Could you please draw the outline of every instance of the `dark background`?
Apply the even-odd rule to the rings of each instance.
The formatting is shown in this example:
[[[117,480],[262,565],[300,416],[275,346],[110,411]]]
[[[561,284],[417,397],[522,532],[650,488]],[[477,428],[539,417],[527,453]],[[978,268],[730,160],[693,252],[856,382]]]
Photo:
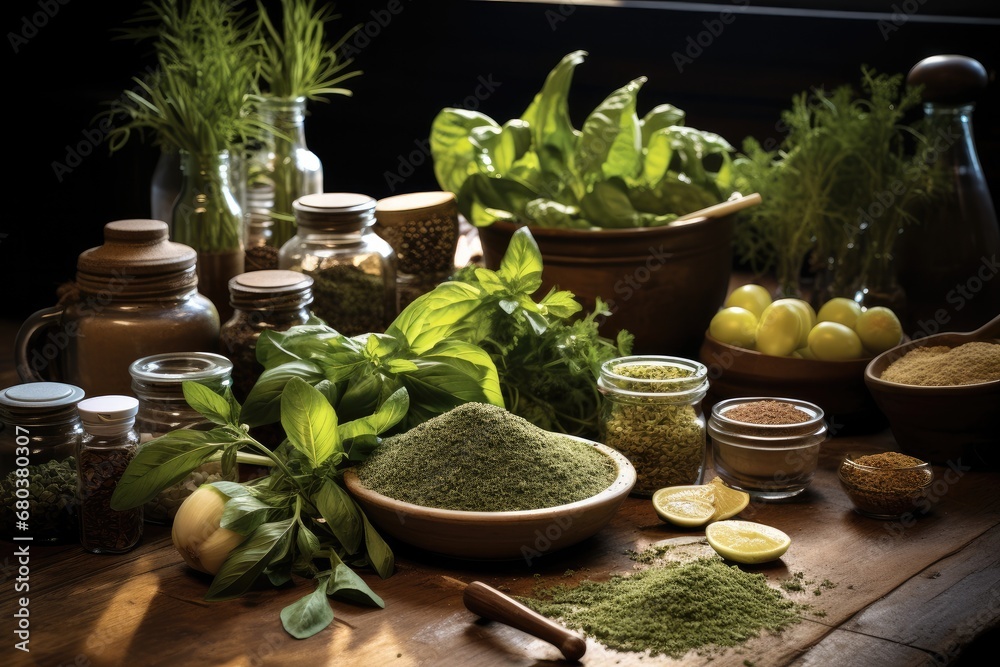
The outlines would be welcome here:
[[[996,200],[1000,166],[1000,96],[995,82],[1000,13],[994,2],[950,2],[946,0],[792,1],[749,4],[744,0],[713,3],[627,2],[614,7],[575,3],[385,0],[335,3],[341,16],[329,29],[336,38],[358,23],[364,27],[349,43],[363,75],[346,83],[355,95],[309,105],[306,142],[325,164],[325,190],[362,192],[374,197],[437,188],[429,158],[420,150],[436,113],[444,106],[476,107],[500,122],[521,114],[561,56],[580,48],[590,53],[575,75],[569,106],[577,126],[608,93],[640,75],[649,78],[639,97],[641,115],[657,104],[669,102],[687,111],[689,125],[719,133],[737,147],[745,136],[780,138],[774,124],[794,94],[813,86],[858,85],[862,63],[887,73],[904,73],[922,57],[955,52],[980,59],[992,79],[973,116],[977,146]],[[55,302],[57,285],[73,278],[77,254],[101,243],[103,225],[113,220],[149,216],[149,184],[158,151],[135,136],[123,150],[111,155],[105,142],[95,141],[91,121],[107,101],[115,99],[150,62],[141,46],[112,38],[139,3],[98,3],[81,0],[13,0],[5,5],[6,73],[4,163],[7,188],[0,226],[0,251],[6,318],[20,319]],[[681,72],[674,61],[724,10],[733,10],[733,18]],[[89,153],[70,164],[67,152],[80,145]],[[54,162],[72,167],[57,179]],[[493,81],[489,92],[480,80]]]

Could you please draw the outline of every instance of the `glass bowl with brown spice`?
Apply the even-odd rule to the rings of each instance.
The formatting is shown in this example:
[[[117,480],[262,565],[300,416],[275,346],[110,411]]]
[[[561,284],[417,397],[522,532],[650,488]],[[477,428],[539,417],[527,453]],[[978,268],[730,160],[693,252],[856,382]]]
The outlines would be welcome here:
[[[847,455],[841,463],[838,472],[842,487],[858,513],[872,518],[885,519],[896,519],[908,513],[915,514],[924,512],[930,506],[925,500],[926,491],[934,481],[934,474],[930,463],[895,451],[859,456]]]

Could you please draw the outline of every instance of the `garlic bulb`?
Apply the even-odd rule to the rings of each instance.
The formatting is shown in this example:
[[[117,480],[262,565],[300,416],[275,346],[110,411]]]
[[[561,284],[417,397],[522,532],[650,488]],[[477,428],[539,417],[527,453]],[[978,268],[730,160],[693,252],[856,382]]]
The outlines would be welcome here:
[[[222,493],[210,485],[203,485],[186,498],[178,509],[173,521],[172,534],[173,544],[188,565],[195,569],[212,575],[216,574],[231,551],[243,541],[244,537],[236,532],[220,527],[226,499]]]

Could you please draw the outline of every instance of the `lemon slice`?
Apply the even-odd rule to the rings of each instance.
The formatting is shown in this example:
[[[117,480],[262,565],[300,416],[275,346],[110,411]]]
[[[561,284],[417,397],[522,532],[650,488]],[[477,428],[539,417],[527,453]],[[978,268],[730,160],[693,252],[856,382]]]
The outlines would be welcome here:
[[[654,492],[651,500],[657,515],[665,521],[679,525],[690,527],[703,525],[714,514],[715,508],[714,502],[715,496],[715,489],[710,485],[679,485],[659,489]],[[681,506],[673,507],[671,511],[667,511],[667,505],[683,501],[695,501],[712,509],[707,520],[692,523],[693,519],[685,517],[685,514],[694,514],[699,516],[704,512],[704,508],[699,506],[685,508]]]
[[[710,503],[695,499],[676,499],[655,506],[658,514],[661,518],[676,525],[687,527],[697,527],[706,524],[715,513],[715,507]]]
[[[734,562],[749,564],[762,563],[780,558],[787,550],[791,541],[789,536],[776,528],[762,524],[739,520],[724,520],[711,523],[706,529],[706,538],[711,547],[723,557]]]
[[[750,497],[748,493],[734,489],[726,485],[718,476],[711,481],[709,486],[714,486],[715,495],[714,504],[716,510],[711,520],[714,521],[726,520],[738,514],[749,505]]]

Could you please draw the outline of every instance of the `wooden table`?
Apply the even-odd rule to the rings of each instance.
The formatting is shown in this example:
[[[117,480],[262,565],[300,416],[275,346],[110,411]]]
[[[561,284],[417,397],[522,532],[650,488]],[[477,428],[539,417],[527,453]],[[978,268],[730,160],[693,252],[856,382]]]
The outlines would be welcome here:
[[[509,627],[479,619],[462,606],[462,588],[475,579],[516,594],[529,594],[536,583],[570,583],[635,568],[627,553],[669,538],[692,537],[686,549],[692,555],[712,553],[697,530],[681,530],[660,522],[647,499],[629,498],[608,527],[583,543],[533,562],[477,563],[455,561],[395,545],[397,572],[385,581],[366,571],[364,578],[387,603],[383,611],[334,601],[334,625],[307,640],[296,640],[283,631],[278,612],[309,590],[311,582],[299,581],[285,589],[264,588],[231,602],[204,602],[208,578],[187,568],[174,550],[166,527],[149,526],[140,546],[130,554],[114,556],[85,554],[78,546],[29,547],[30,592],[14,593],[14,583],[19,575],[15,544],[2,543],[2,664],[29,665],[255,666],[262,665],[537,665],[558,663],[562,657],[554,647]],[[815,596],[816,584],[789,596],[826,613],[821,617],[811,614],[781,634],[763,636],[711,659],[692,654],[679,661],[613,652],[590,640],[582,663],[589,666],[672,664],[695,665],[925,665],[962,664],[972,643],[994,641],[1000,619],[1000,473],[939,469],[934,510],[911,523],[871,520],[853,512],[835,477],[836,464],[846,452],[870,453],[895,447],[891,435],[884,433],[838,438],[825,445],[816,477],[803,496],[780,503],[752,503],[740,517],[776,526],[792,536],[792,546],[779,562],[748,568],[764,574],[774,584],[801,571],[807,581],[836,583]],[[30,611],[30,654],[15,650],[13,611],[23,595]]]

